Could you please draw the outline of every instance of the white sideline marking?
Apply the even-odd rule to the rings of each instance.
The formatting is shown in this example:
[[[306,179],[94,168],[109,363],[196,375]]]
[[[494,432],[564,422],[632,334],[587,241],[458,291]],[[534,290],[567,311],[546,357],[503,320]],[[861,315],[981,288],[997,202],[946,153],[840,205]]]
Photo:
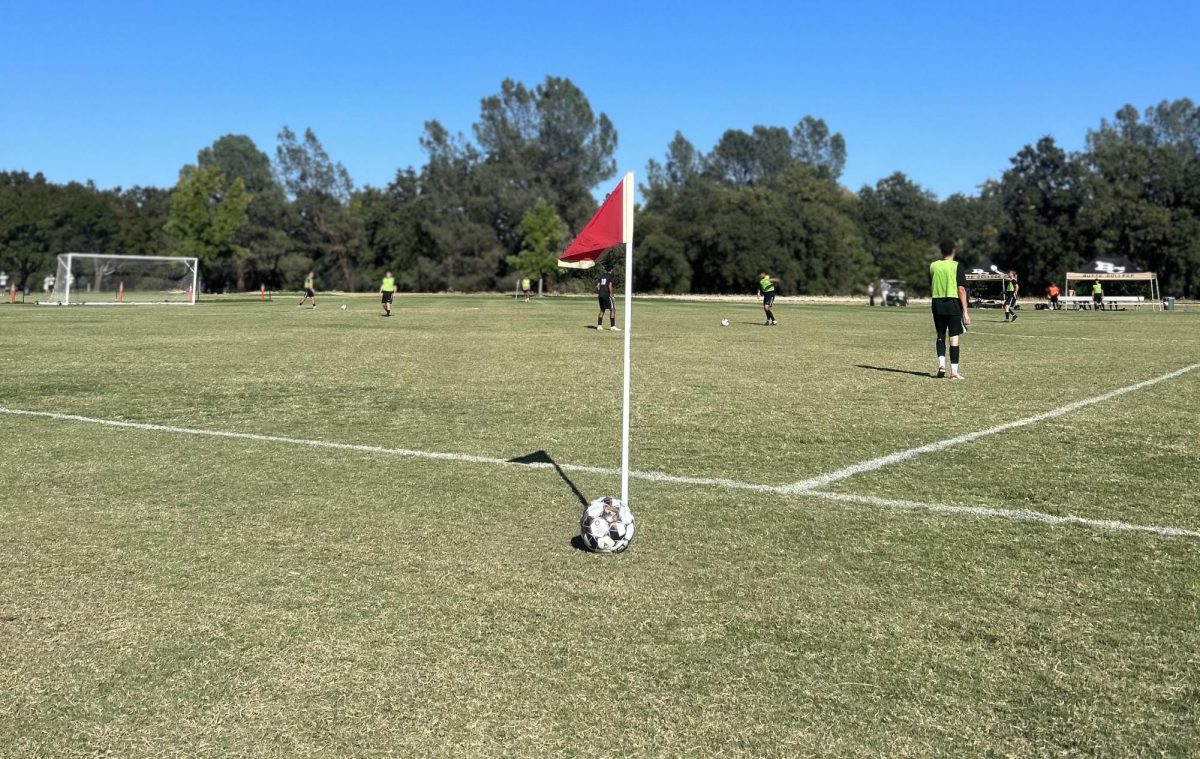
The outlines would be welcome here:
[[[1134,524],[1118,520],[1106,520],[1067,515],[1054,515],[1027,509],[1009,509],[973,506],[960,506],[882,498],[871,496],[815,491],[805,491],[802,495],[812,495],[831,500],[899,510],[925,511],[942,514],[975,516],[1021,522],[1035,522],[1057,526],[1075,525],[1113,531],[1140,532],[1170,537],[1185,537],[1200,538],[1200,531],[1164,526]]]
[[[1036,522],[1053,525],[1077,525],[1113,531],[1143,532],[1169,537],[1200,537],[1200,532],[1174,527],[1132,524],[1116,520],[1101,520],[1072,516],[1060,516],[1029,510],[1017,510],[929,503],[829,492],[813,489],[798,490],[790,485],[768,485],[749,483],[723,478],[699,478],[656,472],[631,471],[630,476],[637,479],[665,483],[752,491],[770,494],[814,498],[886,508],[956,515],[966,515],[1015,521]],[[564,471],[619,476],[619,469],[580,465],[543,462],[523,462],[469,454],[434,452],[409,449],[342,443],[277,436],[104,419],[76,415],[0,407],[0,414],[42,418],[120,428],[306,446],[310,447],[435,460],[544,469],[560,468]]]
[[[785,486],[786,492],[799,493],[814,491],[839,481],[893,464],[910,460],[924,454],[939,452],[948,448],[1007,431],[1065,415],[1077,410],[1172,379],[1200,368],[1199,362],[1148,380],[1111,391],[1095,397],[1071,403],[1041,414],[1005,423],[988,428],[861,462],[839,470]]]

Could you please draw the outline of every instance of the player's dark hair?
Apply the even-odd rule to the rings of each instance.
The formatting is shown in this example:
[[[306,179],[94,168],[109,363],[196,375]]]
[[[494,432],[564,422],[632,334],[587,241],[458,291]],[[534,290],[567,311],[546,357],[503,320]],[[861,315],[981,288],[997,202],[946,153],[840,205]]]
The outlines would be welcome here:
[[[948,238],[944,238],[939,243],[939,250],[944,257],[950,255],[955,251],[956,247],[955,240]]]

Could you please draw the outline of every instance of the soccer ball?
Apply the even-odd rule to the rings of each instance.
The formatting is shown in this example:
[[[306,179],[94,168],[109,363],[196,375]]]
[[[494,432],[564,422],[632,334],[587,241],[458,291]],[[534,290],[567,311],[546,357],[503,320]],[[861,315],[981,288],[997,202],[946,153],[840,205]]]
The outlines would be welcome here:
[[[724,328],[725,327],[729,326],[730,321],[726,318],[721,319],[721,324]]]
[[[342,304],[340,308],[342,309],[340,310],[345,310],[347,309],[347,305],[346,304]]]
[[[594,552],[613,553],[624,551],[633,539],[635,530],[634,517],[628,506],[618,499],[607,496],[590,502],[584,509],[580,519],[580,535],[587,549]]]

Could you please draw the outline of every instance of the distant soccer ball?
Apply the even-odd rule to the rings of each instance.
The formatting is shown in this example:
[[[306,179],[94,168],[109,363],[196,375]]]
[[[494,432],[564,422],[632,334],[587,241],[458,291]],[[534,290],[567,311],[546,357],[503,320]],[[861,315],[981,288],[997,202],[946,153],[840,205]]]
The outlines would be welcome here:
[[[346,304],[342,304],[340,308],[342,309],[340,310],[345,310],[347,309],[347,305]]]
[[[628,547],[634,536],[635,530],[634,517],[628,506],[618,499],[607,496],[590,502],[584,509],[580,519],[580,536],[589,551],[608,553],[622,552]]]
[[[721,319],[721,324],[724,328],[725,327],[729,326],[730,321],[726,318]]]

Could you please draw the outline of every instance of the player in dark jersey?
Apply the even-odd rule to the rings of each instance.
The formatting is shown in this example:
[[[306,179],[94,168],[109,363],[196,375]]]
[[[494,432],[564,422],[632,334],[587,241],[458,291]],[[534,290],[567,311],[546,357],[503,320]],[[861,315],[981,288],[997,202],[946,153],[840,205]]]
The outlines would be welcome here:
[[[598,280],[596,290],[598,295],[599,307],[596,329],[603,330],[602,322],[605,312],[609,312],[610,318],[610,330],[615,331],[620,331],[615,322],[615,312],[614,297],[615,277],[613,273],[611,264],[605,264],[604,272]]]
[[[1017,280],[1017,272],[1009,270],[1008,279],[1005,283],[1005,292],[1003,306],[1005,316],[1004,318],[1005,322],[1011,321],[1015,322],[1017,318],[1016,307],[1020,286]]]
[[[950,378],[956,380],[965,378],[959,373],[959,337],[971,323],[968,311],[967,288],[964,268],[954,258],[956,251],[953,240],[943,240],[939,245],[943,258],[930,264],[931,284],[931,305],[936,335],[935,343],[938,361],[936,376],[940,378],[946,377],[946,344],[948,335],[950,348]]]

